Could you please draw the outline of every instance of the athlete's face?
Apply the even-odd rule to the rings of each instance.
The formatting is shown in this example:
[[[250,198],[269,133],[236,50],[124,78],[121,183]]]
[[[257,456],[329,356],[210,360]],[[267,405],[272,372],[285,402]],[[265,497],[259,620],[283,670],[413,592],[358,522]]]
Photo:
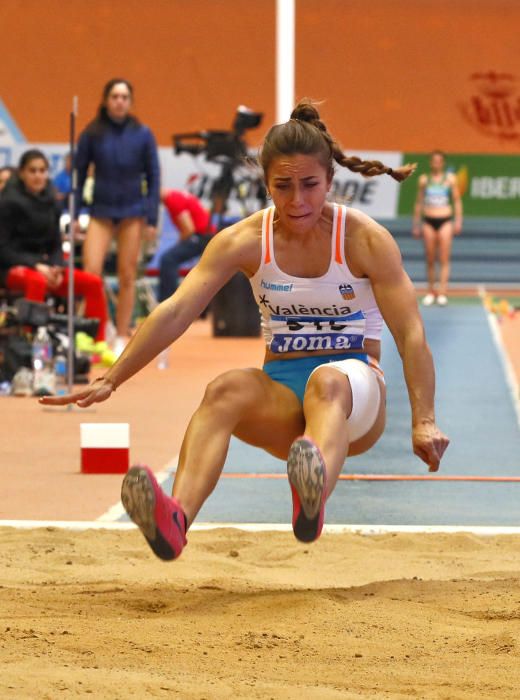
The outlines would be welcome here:
[[[274,159],[269,166],[267,181],[268,189],[272,197],[281,224],[290,231],[305,233],[313,227],[320,217],[332,180],[327,170],[316,156],[297,154],[290,156],[280,156]]]
[[[112,88],[108,96],[105,101],[105,105],[109,116],[115,120],[123,120],[128,114],[130,110],[132,102],[131,92],[125,83],[117,83]]]
[[[445,163],[444,158],[441,154],[433,154],[430,159],[430,168],[433,173],[439,173],[443,171]]]
[[[25,167],[19,170],[19,175],[28,191],[37,194],[43,191],[48,181],[48,167],[46,161],[40,158],[34,158],[25,165]]]

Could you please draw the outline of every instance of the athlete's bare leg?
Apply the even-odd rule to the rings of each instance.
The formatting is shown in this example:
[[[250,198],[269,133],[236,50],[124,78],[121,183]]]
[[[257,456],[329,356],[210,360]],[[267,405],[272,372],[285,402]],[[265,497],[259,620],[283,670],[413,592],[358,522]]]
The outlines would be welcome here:
[[[109,219],[102,219],[91,217],[89,223],[82,251],[83,261],[83,267],[85,271],[102,277],[105,259],[107,254],[113,237],[114,229],[113,222]]]
[[[450,267],[453,232],[453,223],[450,221],[442,225],[438,233],[439,245],[440,278],[439,293],[446,296],[450,274]]]
[[[427,277],[428,283],[428,292],[435,295],[436,277],[436,265],[438,242],[438,235],[434,228],[430,225],[423,222],[422,229],[425,252]]]
[[[173,495],[181,504],[186,515],[188,524],[192,523],[204,502],[216,486],[226,458],[231,434],[247,443],[262,448],[280,459],[286,459],[291,444],[297,436],[302,434],[304,427],[302,406],[295,394],[285,386],[272,380],[262,371],[255,369],[227,371],[208,385],[202,402],[191,420],[182,445],[177,472],[173,488]]]
[[[135,299],[135,282],[140,251],[143,222],[142,218],[129,218],[121,221],[117,236],[117,269],[119,289],[116,317],[116,327],[117,335],[121,337],[128,337],[130,333],[130,328]]]
[[[367,433],[353,443],[349,442],[347,419],[350,415],[352,408],[352,392],[348,377],[334,368],[320,367],[310,377],[304,397],[305,435],[310,437],[319,448],[324,460],[327,474],[327,498],[333,491],[347,455],[359,454],[369,449],[377,440],[383,432],[385,423],[385,390],[383,382],[379,382],[381,395],[378,415],[374,424]]]

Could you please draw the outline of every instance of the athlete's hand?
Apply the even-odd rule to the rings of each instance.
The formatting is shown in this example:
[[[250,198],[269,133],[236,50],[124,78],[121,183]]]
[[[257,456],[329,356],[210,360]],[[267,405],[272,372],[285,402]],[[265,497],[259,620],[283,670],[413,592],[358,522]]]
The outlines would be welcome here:
[[[412,234],[414,238],[420,238],[421,236],[421,225],[417,223],[414,223],[412,229]]]
[[[453,227],[455,237],[461,234],[462,230],[462,221],[458,220],[455,220]]]
[[[414,453],[428,465],[430,472],[436,472],[439,468],[440,462],[443,455],[449,444],[449,438],[441,432],[434,422],[427,421],[419,423],[413,427],[412,438],[413,449]]]
[[[66,395],[60,396],[44,396],[39,399],[39,403],[46,405],[65,405],[74,403],[81,407],[87,407],[94,403],[101,402],[109,398],[114,390],[114,387],[111,381],[104,378],[98,378],[91,383],[86,389]]]

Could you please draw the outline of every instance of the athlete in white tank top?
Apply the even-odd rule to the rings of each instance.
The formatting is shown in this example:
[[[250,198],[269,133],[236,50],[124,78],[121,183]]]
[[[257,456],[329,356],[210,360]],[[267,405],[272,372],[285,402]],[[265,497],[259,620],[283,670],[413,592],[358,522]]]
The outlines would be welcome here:
[[[295,277],[284,272],[277,266],[273,230],[274,206],[265,210],[262,225],[262,252],[261,263],[256,273],[250,280],[255,299],[261,312],[263,334],[269,351],[282,355],[289,352],[358,351],[363,349],[365,338],[380,340],[383,320],[374,297],[370,280],[354,276],[349,269],[345,256],[345,232],[348,213],[345,206],[334,205],[331,242],[331,254],[329,267],[325,275],[314,278]]]
[[[220,289],[238,272],[249,276],[262,313],[267,350],[265,366],[226,370],[207,385],[201,404],[190,421],[181,449],[171,498],[165,494],[150,469],[139,464],[127,471],[120,494],[125,508],[156,555],[164,560],[177,559],[186,544],[186,531],[219,480],[232,435],[287,462],[287,473],[292,499],[292,525],[295,536],[304,543],[318,539],[324,523],[325,504],[336,483],[347,456],[363,453],[375,444],[385,428],[385,385],[368,358],[368,352],[379,355],[382,315],[395,340],[401,357],[410,400],[413,451],[435,472],[449,441],[436,425],[434,409],[434,369],[412,285],[403,269],[399,250],[390,233],[360,211],[348,210],[348,266],[345,256],[346,208],[327,204],[335,163],[367,176],[388,175],[400,182],[414,171],[413,164],[392,168],[379,161],[364,161],[356,156],[346,156],[328,131],[313,103],[304,101],[295,108],[288,122],[271,127],[260,152],[265,182],[276,209],[276,237],[273,233],[274,207],[249,217],[214,236],[199,262],[172,296],[158,305],[139,328],[123,354],[110,369],[87,388],[63,397],[44,397],[43,404],[54,405],[77,402],[82,407],[107,399],[112,392],[183,334]],[[286,274],[277,264],[276,255],[287,269],[312,276],[308,278]],[[326,267],[325,275],[312,277]]]

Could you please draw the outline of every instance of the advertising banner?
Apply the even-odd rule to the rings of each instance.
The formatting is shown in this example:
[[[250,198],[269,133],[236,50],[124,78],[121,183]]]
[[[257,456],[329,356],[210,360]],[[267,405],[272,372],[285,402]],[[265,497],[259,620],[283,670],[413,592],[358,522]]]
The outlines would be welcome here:
[[[368,179],[337,165],[335,175],[330,194],[330,200],[353,206],[376,218],[394,218],[397,214],[397,207],[399,184],[389,176],[376,177]],[[207,203],[216,179],[220,173],[220,166],[212,162],[205,161],[203,156],[175,155],[171,149],[160,148],[163,187],[172,188],[187,188]],[[261,171],[243,167],[234,172],[235,184],[229,202],[229,216],[242,215],[246,209],[250,213],[258,208],[257,193],[262,186]],[[363,152],[349,151],[349,155],[358,156],[366,160],[380,160],[390,167],[398,168],[402,161],[401,153],[392,152]]]
[[[478,217],[520,217],[520,155],[484,155],[462,154],[446,154],[446,169],[455,173],[462,198],[464,215]],[[403,157],[404,162],[418,162],[418,168],[412,177],[401,185],[399,196],[398,214],[403,216],[412,215],[417,192],[418,176],[429,173],[429,154],[407,153]]]
[[[520,217],[520,156],[459,154],[446,154],[446,166],[448,171],[455,173],[462,197],[465,216],[477,217]],[[379,160],[394,169],[404,162],[418,162],[418,169],[411,178],[400,185],[388,176],[365,178],[337,165],[330,196],[331,200],[358,208],[374,218],[391,219],[397,216],[412,216],[419,174],[429,173],[429,153],[365,152],[349,151],[349,155],[357,155],[366,160]],[[159,151],[162,187],[172,189],[187,189],[200,198],[209,206],[212,189],[221,172],[220,164],[204,160],[204,156],[175,155],[172,148],[160,147]],[[234,171],[234,185],[228,203],[228,216],[245,216],[258,209],[262,191],[261,170],[243,166]],[[49,158],[52,178],[63,166],[63,157],[69,145],[60,143],[5,142],[0,145],[0,165],[15,165],[23,151],[30,147],[40,148]]]
[[[353,206],[376,218],[392,218],[396,216],[399,186],[391,177],[383,176],[368,179],[337,165],[336,172],[330,194],[330,200]],[[161,169],[161,184],[163,188],[174,189],[187,189],[197,196],[209,207],[211,193],[217,179],[221,173],[221,165],[205,160],[204,156],[193,156],[188,154],[174,155],[173,148],[159,147],[159,154]],[[227,216],[246,216],[259,209],[263,185],[260,169],[243,166],[233,171],[234,185],[229,198]],[[22,142],[0,145],[0,165],[16,165],[22,153],[28,148],[37,148],[43,151],[49,160],[52,178],[63,168],[63,158],[68,149],[68,144],[48,143],[30,143]],[[363,152],[349,151],[349,155],[357,155],[366,160],[380,160],[390,167],[398,167],[402,160],[400,152]]]

